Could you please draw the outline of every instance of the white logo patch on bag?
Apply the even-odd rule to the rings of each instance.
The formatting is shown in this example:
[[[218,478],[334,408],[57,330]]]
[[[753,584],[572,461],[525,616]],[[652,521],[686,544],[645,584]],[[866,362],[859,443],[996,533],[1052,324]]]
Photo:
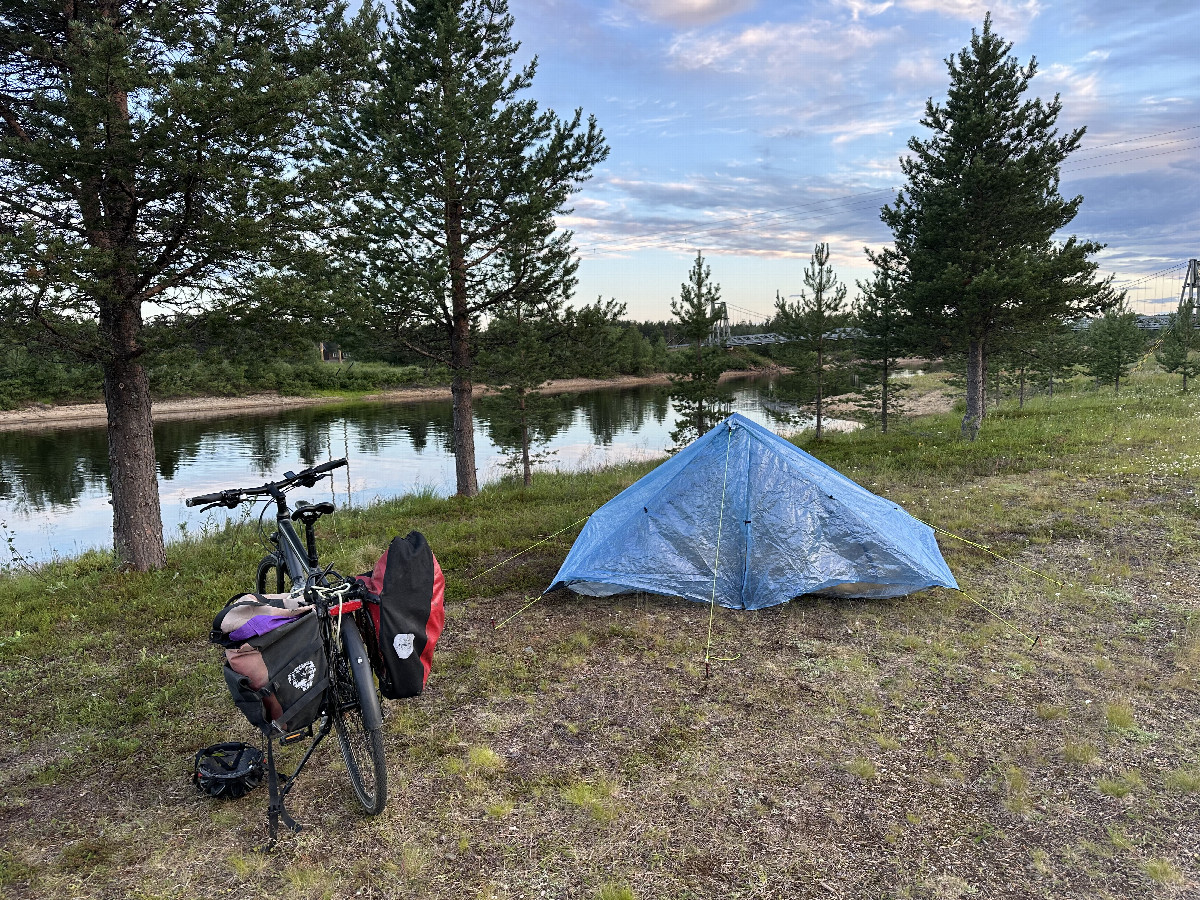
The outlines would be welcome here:
[[[292,670],[288,677],[289,682],[298,690],[302,692],[308,691],[314,683],[316,672],[315,662],[309,661],[302,663]]]
[[[401,659],[407,659],[412,655],[414,648],[415,635],[412,633],[401,633],[396,635],[393,644],[397,656]]]

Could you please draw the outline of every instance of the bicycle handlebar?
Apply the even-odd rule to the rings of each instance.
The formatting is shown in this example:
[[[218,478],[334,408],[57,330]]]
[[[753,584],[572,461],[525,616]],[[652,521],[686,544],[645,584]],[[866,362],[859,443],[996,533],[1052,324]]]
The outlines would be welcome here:
[[[310,487],[330,472],[347,464],[347,458],[341,458],[336,460],[306,469],[299,473],[286,472],[283,479],[256,487],[224,490],[216,493],[195,496],[185,500],[185,506],[190,507],[205,504],[210,506],[221,505],[232,509],[245,500],[260,496],[273,496],[284,489],[299,485]]]

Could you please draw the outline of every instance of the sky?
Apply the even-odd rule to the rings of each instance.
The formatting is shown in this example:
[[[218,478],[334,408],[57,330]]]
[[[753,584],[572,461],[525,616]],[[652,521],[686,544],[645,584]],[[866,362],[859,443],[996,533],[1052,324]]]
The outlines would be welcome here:
[[[1085,197],[1081,211],[1065,232],[1108,245],[1096,259],[1129,293],[1132,308],[1148,313],[1175,308],[1187,259],[1200,256],[1200,57],[1194,48],[1200,22],[1198,0],[810,0],[509,0],[521,63],[536,55],[539,68],[529,95],[564,118],[578,108],[597,117],[611,153],[572,199],[573,211],[559,222],[574,231],[581,262],[575,303],[610,297],[626,304],[630,319],[665,319],[698,250],[703,253],[734,320],[761,321],[771,314],[775,293],[797,296],[815,242],[829,242],[836,272],[855,295],[855,280],[868,276],[863,247],[882,248],[891,238],[878,213],[904,182],[898,163],[911,136],[928,137],[919,123],[927,98],[943,101],[949,81],[945,59],[963,49],[990,9],[995,31],[1014,44],[1012,52],[1023,64],[1036,56],[1038,71],[1026,96],[1061,97],[1060,131],[1087,126],[1082,145],[1063,165],[1062,194]]]

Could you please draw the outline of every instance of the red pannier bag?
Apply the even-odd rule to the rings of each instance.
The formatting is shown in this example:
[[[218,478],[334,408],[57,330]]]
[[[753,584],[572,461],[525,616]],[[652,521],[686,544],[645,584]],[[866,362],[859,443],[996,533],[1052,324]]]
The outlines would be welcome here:
[[[367,601],[366,606],[378,640],[378,650],[382,667],[375,665],[382,695],[390,699],[399,699],[421,695],[429,675],[435,646],[444,627],[444,576],[424,536],[415,530],[403,538],[395,537],[372,571],[356,577],[370,592],[378,597],[378,602]]]

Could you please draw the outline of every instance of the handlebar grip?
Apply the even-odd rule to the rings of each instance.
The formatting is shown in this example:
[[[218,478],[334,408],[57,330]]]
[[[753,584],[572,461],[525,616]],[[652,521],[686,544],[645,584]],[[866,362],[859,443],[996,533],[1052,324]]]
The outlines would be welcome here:
[[[224,501],[225,498],[222,493],[215,493],[213,494],[201,495],[189,498],[185,500],[185,506],[192,507],[199,505],[211,503],[218,503]]]
[[[300,475],[316,475],[325,473],[346,465],[347,465],[347,458],[342,458],[310,468]]]

